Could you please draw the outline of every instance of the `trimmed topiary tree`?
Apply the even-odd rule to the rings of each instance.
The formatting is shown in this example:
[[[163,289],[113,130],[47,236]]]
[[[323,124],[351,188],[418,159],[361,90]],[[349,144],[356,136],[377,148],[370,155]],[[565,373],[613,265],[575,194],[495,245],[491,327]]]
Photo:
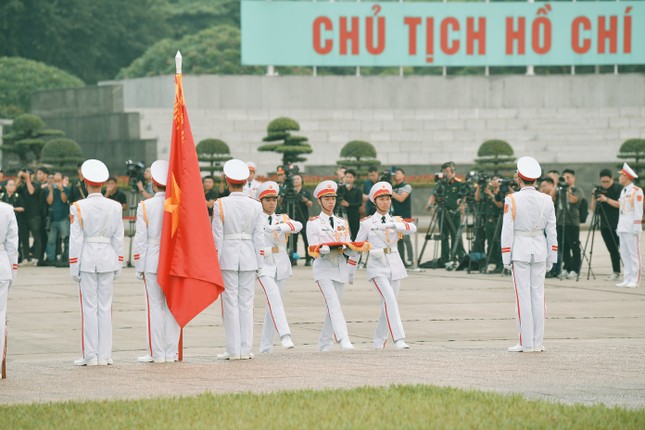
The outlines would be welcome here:
[[[39,90],[81,87],[85,85],[79,78],[60,69],[39,62],[17,57],[0,57],[0,118],[15,118],[19,115],[30,110],[32,92]]]
[[[210,176],[218,177],[217,173],[221,173],[225,162],[232,159],[229,146],[223,141],[219,139],[209,138],[199,142],[196,148],[198,160],[200,163],[200,171],[204,172],[208,172]]]
[[[64,138],[52,139],[44,145],[42,152],[41,163],[50,167],[64,174],[72,175],[76,173],[78,163],[83,161],[84,157],[80,145],[71,139]]]
[[[515,159],[514,152],[510,144],[503,140],[494,139],[483,142],[478,151],[478,158],[475,159],[477,169],[490,172],[493,174],[501,174],[515,169]]]
[[[45,123],[39,116],[31,114],[22,114],[15,119],[8,133],[3,136],[3,144],[0,148],[4,154],[16,154],[19,158],[20,166],[25,166],[31,163],[37,163],[41,156],[41,151],[49,138],[57,136],[64,136],[63,132],[59,130],[45,129]]]
[[[291,135],[291,131],[300,131],[299,123],[290,118],[284,117],[280,117],[271,121],[267,127],[268,135],[262,139],[265,142],[278,142],[263,145],[258,148],[258,151],[268,151],[282,153],[282,165],[288,165],[297,162],[307,161],[301,154],[307,154],[313,152],[307,138],[302,136],[295,136]]]
[[[336,163],[356,171],[357,175],[365,175],[370,166],[378,166],[382,163],[376,159],[377,155],[376,149],[370,142],[355,140],[347,143],[341,150],[340,156],[343,158]]]
[[[625,141],[620,148],[617,158],[626,160],[629,165],[639,176],[645,166],[645,144],[645,139],[633,138]],[[618,167],[622,167],[621,163]]]

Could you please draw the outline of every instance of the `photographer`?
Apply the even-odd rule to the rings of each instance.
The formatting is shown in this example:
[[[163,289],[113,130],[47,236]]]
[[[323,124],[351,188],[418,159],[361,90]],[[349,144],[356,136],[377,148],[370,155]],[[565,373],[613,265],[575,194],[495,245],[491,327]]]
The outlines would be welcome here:
[[[580,231],[580,216],[579,209],[580,203],[584,197],[584,193],[579,187],[575,187],[575,172],[571,169],[565,169],[557,184],[556,195],[558,234],[558,249],[562,249],[563,254],[562,259],[564,266],[561,271],[559,277],[562,279],[577,279],[581,264]]]
[[[412,199],[411,197],[412,187],[405,182],[405,173],[403,169],[397,168],[394,173],[393,177],[392,194],[392,208],[394,216],[400,216],[405,221],[411,222],[412,218],[411,210]],[[405,267],[409,267],[414,264],[411,240],[409,235],[404,235],[397,245],[398,251]]]
[[[293,177],[293,186],[296,196],[296,202],[295,220],[299,222],[303,225],[301,232],[306,232],[306,227],[309,217],[309,208],[313,206],[313,198],[311,192],[307,190],[303,187],[303,177],[299,174],[295,174]],[[311,262],[312,258],[307,251],[309,245],[306,233],[302,235],[304,246],[306,259],[305,266],[311,266]],[[293,241],[293,248],[297,250],[298,239],[302,233],[296,233],[292,235]]]
[[[493,176],[489,182],[482,187],[479,182],[475,183],[475,193],[474,198],[476,202],[480,202],[480,215],[483,220],[483,227],[485,240],[488,247],[485,254],[491,257],[489,261],[495,264],[495,270],[491,273],[502,273],[503,269],[500,244],[501,230],[498,225],[502,211],[505,196],[501,191],[501,178],[498,176]],[[482,251],[486,248],[481,243]]]
[[[43,197],[40,183],[36,182],[32,182],[31,174],[28,170],[24,169],[18,173],[17,186],[18,193],[22,196],[25,210],[24,215],[24,220],[25,228],[19,232],[23,255],[23,261],[30,261],[29,232],[33,238],[33,258],[31,261],[34,265],[38,264],[39,259],[42,259],[43,247],[42,233],[43,213]]]
[[[212,219],[214,203],[219,198],[219,194],[215,189],[215,181],[212,176],[208,175],[203,178],[202,181],[209,218]]]
[[[88,195],[87,189],[83,178],[81,169],[82,163],[77,164],[77,178],[74,182],[70,188],[69,202],[70,204],[83,199]]]
[[[49,178],[44,193],[46,201],[50,208],[50,215],[51,219],[49,231],[47,239],[47,262],[51,264],[56,263],[57,240],[61,241],[61,254],[60,266],[68,266],[68,240],[70,232],[69,207],[68,196],[70,192],[69,188],[65,187],[64,188],[62,174],[56,171],[53,177]]]
[[[465,252],[461,238],[456,238],[461,221],[461,199],[463,183],[455,176],[455,164],[452,162],[446,162],[441,166],[443,178],[439,179],[435,185],[433,192],[428,202],[428,208],[436,206],[435,210],[442,210],[441,229],[441,262],[443,262],[448,270],[453,269],[456,263],[451,261],[451,251],[456,241],[458,243],[456,251],[456,256],[459,261],[464,257]]]
[[[358,232],[360,225],[360,219],[359,210],[362,204],[363,198],[363,192],[358,188],[354,187],[354,183],[356,178],[356,173],[352,170],[347,170],[344,179],[345,190],[341,194],[339,191],[340,206],[343,207],[346,212],[351,235],[351,240],[354,241]]]
[[[144,172],[144,176],[145,184],[141,181],[137,181],[137,188],[139,192],[143,197],[142,201],[150,198],[153,197],[155,193],[153,189],[153,184],[152,179],[151,168],[146,168]]]
[[[379,181],[379,172],[376,166],[371,166],[368,168],[367,179],[363,183],[363,200],[365,204],[365,212],[366,216],[372,216],[376,211],[376,207],[369,198],[369,194],[372,186]]]
[[[600,185],[594,189],[591,204],[591,211],[595,213],[600,220],[600,231],[604,242],[609,252],[612,264],[613,273],[605,279],[607,280],[616,280],[620,277],[621,267],[620,253],[618,248],[619,240],[616,230],[618,225],[619,213],[619,200],[621,193],[623,187],[615,182],[610,169],[604,169],[599,173],[600,181]]]
[[[127,197],[123,192],[118,189],[117,184],[117,179],[114,177],[109,177],[106,185],[106,189],[104,192],[104,196],[109,199],[113,200],[120,203],[123,211],[127,210]]]
[[[347,188],[344,186],[345,182],[345,176],[347,169],[343,166],[339,166],[336,171],[338,179],[337,185],[338,184],[336,205],[334,208],[334,213],[340,217],[344,217],[345,213],[345,209],[341,204],[342,201]]]

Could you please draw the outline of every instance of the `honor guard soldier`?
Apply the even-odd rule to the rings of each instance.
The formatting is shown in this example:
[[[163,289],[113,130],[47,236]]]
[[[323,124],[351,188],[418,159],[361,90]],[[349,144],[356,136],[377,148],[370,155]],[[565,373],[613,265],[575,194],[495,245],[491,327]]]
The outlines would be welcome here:
[[[260,253],[263,231],[256,229],[257,218],[263,213],[261,203],[243,194],[244,186],[249,175],[249,169],[245,163],[237,159],[226,161],[223,171],[231,194],[217,200],[213,211],[212,230],[218,254],[219,263],[222,273],[225,289],[222,295],[223,312],[227,349],[225,353],[218,355],[219,360],[244,360],[252,358],[253,324],[253,306],[256,272],[262,265]]]
[[[371,216],[365,218],[361,221],[357,242],[368,241],[371,246],[366,267],[368,280],[372,282],[381,298],[381,311],[373,340],[373,349],[384,350],[388,334],[392,337],[395,347],[400,350],[409,348],[405,341],[405,335],[398,307],[397,298],[400,288],[400,281],[408,276],[397,248],[397,243],[402,236],[416,233],[416,225],[406,222],[400,217],[393,217],[389,215],[392,198],[392,185],[387,182],[378,182],[372,186],[369,195],[369,199],[376,207],[376,212]],[[355,261],[350,257],[350,279],[356,271]]]
[[[274,335],[278,332],[283,347],[289,349],[294,347],[291,337],[282,299],[286,282],[292,274],[291,262],[287,253],[287,246],[290,234],[295,234],[301,231],[302,223],[291,219],[285,214],[276,214],[279,185],[273,181],[268,181],[261,184],[258,188],[258,198],[262,204],[263,212],[258,218],[256,227],[262,234],[263,240],[260,250],[260,254],[263,259],[263,263],[258,275],[258,280],[267,298],[267,305],[260,344],[260,353],[268,353],[272,351]]]
[[[147,315],[147,338],[148,354],[137,359],[141,362],[151,362],[160,363],[177,361],[180,328],[173,315],[168,307],[164,293],[157,280],[157,274],[164,209],[166,183],[168,175],[168,162],[164,160],[157,160],[151,166],[151,172],[154,192],[153,197],[139,203],[136,216],[136,230],[134,250],[134,255],[136,278],[144,281]]]
[[[6,319],[7,311],[8,291],[10,287],[15,281],[18,268],[18,230],[17,221],[13,207],[5,203],[0,202],[0,362],[2,365],[2,377],[5,378],[5,369],[7,346],[7,332]]]
[[[642,229],[643,207],[643,190],[633,184],[634,179],[638,178],[637,174],[625,162],[620,172],[619,183],[624,187],[619,198],[619,217],[617,229],[616,231],[619,237],[620,254],[624,267],[624,278],[623,282],[617,284],[617,287],[635,288],[639,286],[641,269],[640,248],[640,237]]]
[[[257,195],[259,186],[262,183],[255,179],[257,166],[254,162],[246,162],[247,166],[249,170],[249,177],[247,178],[247,182],[244,186],[243,190],[244,194],[250,197],[257,199]]]
[[[553,202],[549,195],[538,192],[535,188],[535,182],[541,175],[541,167],[533,157],[523,157],[518,160],[516,181],[521,188],[519,192],[508,195],[505,199],[501,243],[502,258],[505,267],[511,270],[515,290],[516,304],[516,314],[519,332],[519,343],[507,349],[512,352],[533,352],[544,351],[543,343],[545,310],[544,293],[544,282],[546,274],[557,260],[557,245],[555,212]]]
[[[70,272],[73,279],[80,284],[82,333],[81,349],[83,357],[73,363],[79,366],[112,365],[112,310],[113,280],[119,276],[123,265],[124,231],[121,205],[117,202],[104,197],[101,193],[101,185],[107,181],[109,174],[106,165],[97,159],[89,159],[84,162],[81,168],[83,177],[89,194],[86,198],[73,203],[70,209],[70,217],[71,227],[69,253]]]
[[[307,233],[310,255],[315,258],[313,265],[313,275],[326,303],[327,311],[319,341],[319,351],[329,351],[332,347],[332,337],[339,342],[342,350],[350,350],[354,348],[349,338],[346,321],[341,308],[340,301],[345,283],[349,281],[348,265],[342,247],[335,247],[331,249],[326,243],[350,242],[350,234],[348,226],[344,219],[334,215],[333,212],[336,202],[338,184],[332,181],[323,181],[314,189],[314,195],[318,200],[322,208],[320,215],[309,219],[307,226]],[[318,248],[317,252],[311,251]]]

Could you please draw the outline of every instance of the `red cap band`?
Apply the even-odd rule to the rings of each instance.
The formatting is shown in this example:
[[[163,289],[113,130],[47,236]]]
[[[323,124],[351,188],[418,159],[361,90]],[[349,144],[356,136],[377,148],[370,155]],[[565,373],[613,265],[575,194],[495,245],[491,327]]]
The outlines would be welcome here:
[[[87,179],[84,179],[85,182],[87,186],[96,187],[103,187],[101,186],[105,183],[103,182],[93,182]]]
[[[247,182],[246,179],[242,180],[234,180],[230,178],[226,177],[226,181],[230,183],[230,184],[237,185],[242,185],[246,183]]]
[[[527,181],[531,182],[536,180],[538,178],[529,178],[523,175],[518,171],[518,176],[525,181]]]
[[[633,176],[624,169],[621,169],[620,173],[626,176],[632,180],[635,179]]]

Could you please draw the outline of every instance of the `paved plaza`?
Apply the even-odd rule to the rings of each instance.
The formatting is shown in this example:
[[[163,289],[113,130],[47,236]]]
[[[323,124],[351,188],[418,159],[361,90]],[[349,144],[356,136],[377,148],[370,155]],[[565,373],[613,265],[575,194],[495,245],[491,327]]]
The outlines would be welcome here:
[[[355,284],[346,288],[342,306],[356,351],[319,353],[317,343],[325,311],[322,297],[312,281],[310,268],[298,266],[287,287],[285,303],[296,349],[285,351],[278,346],[271,355],[256,353],[265,303],[261,288],[256,288],[255,337],[255,358],[249,361],[227,362],[217,361],[215,355],[224,351],[225,340],[219,300],[191,322],[184,331],[184,362],[173,364],[141,364],[135,358],[145,354],[145,317],[143,285],[134,278],[134,269],[125,269],[115,285],[113,308],[114,366],[78,368],[71,363],[80,356],[80,321],[78,287],[71,281],[67,269],[21,267],[18,282],[9,292],[9,332],[8,379],[0,381],[0,403],[19,403],[93,399],[126,399],[203,393],[258,392],[299,389],[347,388],[367,385],[424,384],[469,388],[504,393],[520,393],[528,398],[573,403],[617,405],[632,408],[645,408],[645,287],[624,290],[603,279],[610,273],[609,257],[598,234],[593,261],[596,280],[547,280],[546,295],[548,309],[544,353],[508,353],[506,347],[516,344],[513,287],[510,277],[438,270],[411,273],[402,285],[399,302],[410,351],[394,351],[390,341],[386,351],[371,350],[371,339],[379,312],[377,294],[366,281],[365,272],[360,270]]]

